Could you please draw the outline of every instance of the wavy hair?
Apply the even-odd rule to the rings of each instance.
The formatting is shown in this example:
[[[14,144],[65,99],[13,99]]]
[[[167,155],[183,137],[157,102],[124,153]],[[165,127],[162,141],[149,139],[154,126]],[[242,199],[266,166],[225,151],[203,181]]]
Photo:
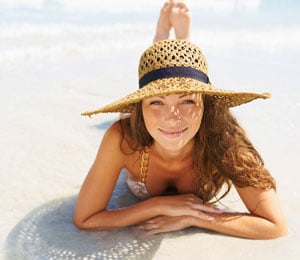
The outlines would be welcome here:
[[[231,113],[226,105],[218,101],[213,97],[203,95],[204,111],[201,125],[195,136],[195,142],[193,156],[192,170],[195,177],[194,188],[194,192],[206,203],[214,198],[217,201],[224,197],[230,190],[232,183],[239,187],[251,186],[260,189],[276,189],[276,185],[274,180],[264,165],[263,159],[247,137],[245,132]],[[153,143],[153,139],[146,129],[143,119],[141,101],[136,106],[130,117],[119,121],[121,128],[122,140],[120,145],[123,152],[125,153],[124,147],[130,147],[130,151],[142,150],[144,146],[149,146]],[[219,195],[220,191],[224,185],[226,188],[223,194]],[[124,146],[124,141],[128,144]]]

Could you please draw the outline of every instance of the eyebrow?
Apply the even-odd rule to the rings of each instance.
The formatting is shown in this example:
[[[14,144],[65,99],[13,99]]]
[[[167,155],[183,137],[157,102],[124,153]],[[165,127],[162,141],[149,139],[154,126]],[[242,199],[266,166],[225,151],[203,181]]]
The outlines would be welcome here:
[[[182,97],[188,96],[188,94],[184,94],[184,95],[179,96],[179,98],[184,98]],[[160,98],[165,99],[165,96],[157,96]]]

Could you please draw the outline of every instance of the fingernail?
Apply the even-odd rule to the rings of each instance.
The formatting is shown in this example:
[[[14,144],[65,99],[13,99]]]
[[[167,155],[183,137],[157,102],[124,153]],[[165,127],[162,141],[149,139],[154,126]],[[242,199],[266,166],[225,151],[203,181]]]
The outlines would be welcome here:
[[[217,213],[224,213],[224,211],[223,210],[216,207],[213,208],[215,209]]]
[[[207,219],[210,221],[214,220],[215,218],[211,216],[207,216]]]

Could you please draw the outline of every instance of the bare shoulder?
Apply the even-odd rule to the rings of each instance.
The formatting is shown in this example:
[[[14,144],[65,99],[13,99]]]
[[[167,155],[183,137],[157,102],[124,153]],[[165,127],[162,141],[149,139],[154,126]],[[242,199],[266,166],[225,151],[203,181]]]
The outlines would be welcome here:
[[[108,142],[110,146],[119,151],[125,156],[126,155],[134,154],[136,150],[129,145],[133,142],[128,136],[125,129],[123,133],[121,129],[121,125],[120,121],[117,121],[111,125],[107,130],[103,138],[103,142]]]
[[[109,157],[114,159],[116,164],[121,159],[122,155],[122,153],[120,147],[120,143],[122,139],[121,131],[120,126],[118,122],[115,122],[108,128],[103,137],[96,159],[97,160],[101,159],[102,162],[103,158],[107,158]]]
[[[120,142],[121,138],[121,129],[120,125],[118,121],[116,121],[107,129],[103,138],[103,140],[109,140],[110,142],[115,141],[116,141]]]
[[[88,187],[91,191],[93,186],[96,191],[95,185],[97,187],[102,187],[102,191],[106,188],[109,195],[112,191],[121,170],[124,166],[125,159],[123,153],[121,152],[120,145],[121,136],[120,129],[117,122],[108,128],[102,140],[100,145],[95,159],[84,183],[84,187]]]
[[[121,170],[124,166],[124,162],[125,160],[120,148],[121,133],[117,121],[107,130],[102,140],[96,157],[85,179],[80,191],[77,201],[74,217],[74,221],[80,224],[89,217],[102,210],[105,208],[111,196]]]
[[[117,121],[108,128],[103,138],[100,146],[92,169],[96,169],[97,172],[104,168],[111,170],[108,172],[115,174],[119,173],[124,167],[129,172],[136,176],[139,170],[139,166],[138,162],[140,158],[140,152],[131,148],[129,142],[126,138],[126,133],[122,134],[120,123]]]

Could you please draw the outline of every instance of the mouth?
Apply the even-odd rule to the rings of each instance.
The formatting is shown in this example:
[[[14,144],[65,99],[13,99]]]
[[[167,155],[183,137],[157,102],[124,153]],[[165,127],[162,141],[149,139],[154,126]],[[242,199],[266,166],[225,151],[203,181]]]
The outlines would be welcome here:
[[[188,128],[186,126],[186,128],[179,130],[168,130],[160,129],[159,127],[159,131],[164,135],[168,137],[174,138],[182,136],[183,134]]]

